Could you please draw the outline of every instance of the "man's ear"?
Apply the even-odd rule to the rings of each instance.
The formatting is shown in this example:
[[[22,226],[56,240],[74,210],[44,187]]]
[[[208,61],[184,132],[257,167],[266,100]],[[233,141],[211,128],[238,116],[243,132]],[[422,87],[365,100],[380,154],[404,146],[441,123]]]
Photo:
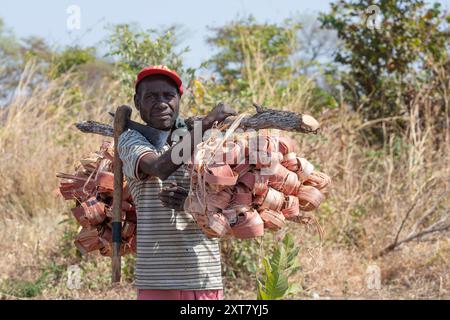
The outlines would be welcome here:
[[[137,110],[140,111],[140,103],[139,98],[137,93],[135,93],[134,96],[134,103]]]

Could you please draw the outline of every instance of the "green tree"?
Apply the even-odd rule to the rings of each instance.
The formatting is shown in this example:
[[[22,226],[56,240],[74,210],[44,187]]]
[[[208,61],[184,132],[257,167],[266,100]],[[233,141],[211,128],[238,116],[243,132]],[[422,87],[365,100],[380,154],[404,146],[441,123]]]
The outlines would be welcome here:
[[[133,85],[137,74],[141,69],[150,65],[159,65],[163,64],[176,71],[188,84],[193,77],[195,70],[190,68],[185,69],[183,65],[182,55],[190,49],[186,47],[177,52],[178,41],[176,36],[178,29],[174,26],[161,30],[151,29],[144,31],[136,26],[125,24],[120,24],[113,27],[112,33],[107,41],[109,48],[109,52],[107,55],[117,59],[116,63],[115,74],[121,83],[125,96],[131,97],[134,92]]]
[[[371,29],[366,26],[368,15],[365,11],[374,2],[369,0],[348,1],[341,0],[331,4],[331,11],[320,16],[323,27],[336,30],[343,46],[335,56],[335,61],[346,67],[341,74],[341,83],[345,90],[345,99],[356,109],[360,109],[368,120],[397,115],[407,112],[402,106],[408,106],[410,101],[415,97],[415,89],[411,82],[412,79],[419,79],[425,82],[432,82],[435,76],[434,67],[445,67],[449,71],[448,51],[449,47],[449,34],[448,29],[449,15],[441,10],[440,4],[426,5],[424,1],[418,0],[383,0],[375,3],[380,9],[381,28],[377,29]]]
[[[74,47],[66,47],[63,51],[59,53],[55,53],[52,58],[52,67],[50,71],[50,75],[54,78],[58,77],[63,74],[75,67],[83,65],[96,60],[95,48],[81,48],[76,46]]]
[[[251,17],[235,20],[221,27],[211,29],[213,35],[208,38],[208,43],[216,49],[217,53],[207,62],[214,74],[210,81],[205,81],[200,97],[207,103],[212,103],[213,97],[231,103],[237,108],[248,109],[254,102],[275,108],[285,107],[298,111],[298,107],[306,108],[310,112],[318,112],[324,107],[329,107],[335,104],[334,98],[318,86],[316,81],[307,76],[308,66],[317,65],[315,60],[327,51],[327,38],[323,36],[327,31],[321,34],[319,41],[309,42],[314,44],[315,48],[308,48],[308,41],[306,36],[311,28],[302,33],[304,16],[287,19],[280,23],[261,23]],[[309,27],[310,22],[306,21]]]
[[[6,27],[0,17],[0,98],[0,102],[6,102],[17,86],[26,63],[33,59],[35,60],[35,76],[30,83],[31,86],[41,82],[46,72],[51,54],[51,50],[42,38],[32,36],[24,39],[18,39],[11,30]]]
[[[33,76],[28,83],[29,89],[32,90],[36,85],[44,83],[50,79],[54,79],[64,74],[69,71],[75,72],[76,76],[81,76],[86,78],[87,86],[92,87],[93,82],[99,82],[97,77],[87,76],[90,75],[106,74],[98,71],[107,70],[107,63],[97,58],[94,48],[66,47],[61,50],[50,48],[44,39],[34,36],[21,39],[16,38],[12,31],[6,28],[2,20],[0,18],[0,59],[2,62],[0,66],[0,100],[7,101],[19,84],[20,78],[27,64],[31,62],[33,66]],[[82,68],[89,64],[89,68]]]
[[[291,77],[293,70],[290,58],[297,48],[297,32],[301,26],[298,22],[291,20],[285,20],[283,24],[258,23],[254,17],[250,17],[234,21],[222,27],[210,29],[215,34],[208,38],[208,43],[218,49],[218,53],[209,60],[209,64],[219,77],[219,85],[218,90],[227,91],[232,95],[243,97],[253,97],[256,90],[262,90],[268,82],[276,82],[280,85],[286,86],[287,79]]]

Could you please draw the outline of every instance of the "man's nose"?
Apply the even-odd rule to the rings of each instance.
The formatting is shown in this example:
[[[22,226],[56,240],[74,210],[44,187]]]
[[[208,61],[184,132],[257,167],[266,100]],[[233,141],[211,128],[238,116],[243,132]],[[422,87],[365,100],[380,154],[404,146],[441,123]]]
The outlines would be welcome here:
[[[157,108],[162,109],[170,108],[170,105],[167,103],[163,101],[157,101],[156,106]]]

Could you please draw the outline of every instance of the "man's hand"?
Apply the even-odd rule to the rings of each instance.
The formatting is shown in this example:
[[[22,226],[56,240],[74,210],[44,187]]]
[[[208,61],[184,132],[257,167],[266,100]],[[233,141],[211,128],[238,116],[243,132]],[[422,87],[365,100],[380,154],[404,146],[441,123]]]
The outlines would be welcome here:
[[[220,122],[224,121],[227,117],[237,115],[237,112],[232,108],[226,104],[222,103],[219,103],[214,109],[209,112],[204,121],[208,122],[207,123],[212,125],[215,121]]]
[[[192,134],[184,137],[176,144],[174,145],[168,150],[161,155],[156,157],[154,153],[149,153],[143,156],[139,164],[139,174],[146,175],[152,177],[159,177],[162,181],[166,179],[182,165],[182,163],[173,163],[172,152],[177,145],[181,143],[186,139],[190,140],[191,152],[191,156],[196,148],[195,142],[197,143],[196,134]],[[221,122],[230,116],[238,114],[235,110],[225,104],[219,103],[202,121],[202,135],[209,129],[211,128],[215,121]],[[173,205],[173,201],[168,201],[167,196],[174,190],[170,190],[162,194],[168,205]]]
[[[188,190],[176,185],[176,183],[172,183],[170,187],[166,187],[159,193],[159,197],[163,205],[168,208],[178,210],[184,210],[184,203],[188,195]]]

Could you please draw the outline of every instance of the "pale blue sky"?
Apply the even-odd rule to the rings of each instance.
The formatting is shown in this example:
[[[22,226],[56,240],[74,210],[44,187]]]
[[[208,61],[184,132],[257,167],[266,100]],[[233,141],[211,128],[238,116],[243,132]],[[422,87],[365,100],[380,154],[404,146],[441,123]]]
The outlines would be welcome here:
[[[191,51],[185,55],[186,64],[190,66],[196,66],[211,55],[211,50],[204,40],[208,34],[207,26],[220,26],[234,19],[239,16],[243,17],[252,14],[259,21],[279,22],[298,13],[311,13],[329,9],[329,0],[302,1],[296,0],[230,0],[225,1],[199,0],[181,1],[129,0],[125,1],[85,0],[49,0],[29,1],[19,0],[9,1],[1,0],[0,15],[4,20],[7,27],[11,28],[18,37],[33,35],[42,36],[54,45],[63,45],[75,43],[85,46],[94,45],[107,34],[105,27],[109,24],[136,22],[145,29],[180,24],[184,29],[182,45],[190,47]],[[81,10],[81,30],[68,30],[66,22],[69,15],[66,11],[69,5],[78,5]]]
[[[286,18],[299,14],[312,13],[329,10],[329,0],[302,1],[298,0],[234,0],[220,1],[194,0],[186,1],[174,0],[170,1],[140,0],[113,1],[99,0],[43,0],[35,1],[15,0],[11,1],[1,0],[0,13],[6,24],[19,37],[37,35],[45,38],[53,45],[79,44],[85,46],[95,45],[108,34],[104,27],[111,24],[136,22],[145,29],[171,25],[175,23],[183,26],[185,31],[182,45],[191,47],[191,52],[185,55],[187,66],[196,66],[211,55],[211,50],[205,42],[205,38],[208,34],[207,26],[220,26],[234,19],[239,16],[244,17],[252,13],[258,21],[279,22]],[[81,10],[81,30],[68,30],[66,22],[69,15],[66,11],[70,5],[78,5]],[[448,8],[450,0],[440,0]]]

